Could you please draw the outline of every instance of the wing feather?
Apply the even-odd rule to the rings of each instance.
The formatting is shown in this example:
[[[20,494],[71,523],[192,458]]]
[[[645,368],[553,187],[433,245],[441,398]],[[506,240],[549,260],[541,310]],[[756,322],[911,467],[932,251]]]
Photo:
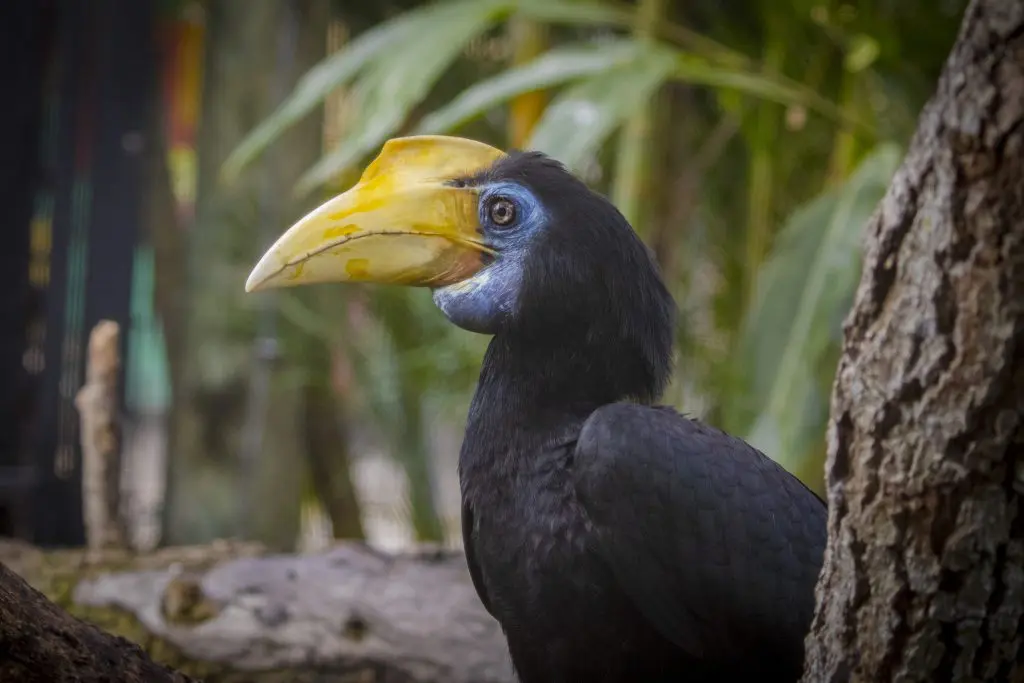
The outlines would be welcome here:
[[[608,563],[625,593],[662,634],[695,656],[716,659],[757,655],[790,658],[798,668],[802,661],[803,639],[813,617],[815,584],[822,562],[826,539],[826,509],[824,503],[795,477],[745,442],[667,409],[621,403],[597,409],[583,426],[576,446],[573,473],[577,496],[597,531],[599,555]]]

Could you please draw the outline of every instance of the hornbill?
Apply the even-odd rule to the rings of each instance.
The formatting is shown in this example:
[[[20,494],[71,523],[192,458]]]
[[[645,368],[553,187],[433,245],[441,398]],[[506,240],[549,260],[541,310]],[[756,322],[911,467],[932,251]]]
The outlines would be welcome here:
[[[801,675],[804,638],[812,618],[815,586],[826,541],[826,505],[797,479],[746,443],[656,403],[671,373],[675,306],[647,249],[614,205],[539,152],[504,152],[476,141],[444,136],[419,136],[389,140],[353,188],[321,205],[285,232],[253,268],[246,291],[321,282],[374,282],[430,287],[436,304],[454,325],[491,336],[470,410],[459,462],[464,546],[472,580],[482,602],[503,628],[514,667],[522,683],[650,683],[676,681],[794,681]]]

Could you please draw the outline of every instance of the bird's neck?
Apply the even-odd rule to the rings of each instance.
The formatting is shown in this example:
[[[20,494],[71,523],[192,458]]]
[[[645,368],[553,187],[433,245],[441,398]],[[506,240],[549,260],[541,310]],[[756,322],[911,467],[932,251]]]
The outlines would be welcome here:
[[[597,337],[592,334],[548,335],[542,338],[500,333],[492,339],[485,355],[477,389],[470,408],[461,465],[468,466],[473,458],[514,458],[573,434],[592,412],[600,406],[622,400],[649,400],[657,394],[660,379],[642,368],[643,360],[631,345]]]

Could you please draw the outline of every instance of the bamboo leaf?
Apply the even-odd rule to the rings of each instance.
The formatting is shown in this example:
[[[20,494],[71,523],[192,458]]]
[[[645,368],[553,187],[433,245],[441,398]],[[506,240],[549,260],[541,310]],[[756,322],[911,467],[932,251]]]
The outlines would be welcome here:
[[[612,200],[626,219],[645,238],[649,233],[649,218],[653,211],[654,197],[652,142],[654,137],[659,100],[653,91],[650,97],[643,100],[625,122],[619,137],[612,191]],[[642,44],[650,47],[657,26],[664,21],[666,8],[663,0],[640,0],[637,4],[638,22],[633,36]]]
[[[815,374],[819,359],[835,345],[844,311],[850,306],[860,270],[860,244],[862,232],[880,200],[899,161],[899,150],[893,145],[882,145],[866,158],[845,184],[821,195],[795,212],[776,239],[776,245],[757,275],[757,295],[741,327],[737,358],[748,382],[747,406],[755,409],[756,417],[740,430],[747,431],[747,439],[791,471],[803,471],[803,460],[824,435],[825,411],[813,409],[825,405]]]
[[[590,0],[577,1],[569,0],[518,0],[514,4],[516,13],[533,20],[553,24],[567,24],[575,26],[590,26],[597,25],[628,26],[634,21],[634,13],[627,9],[616,7],[609,3]]]
[[[863,122],[853,120],[833,102],[813,91],[780,75],[754,71],[746,68],[720,65],[689,53],[680,53],[673,78],[692,84],[702,85],[718,89],[731,90],[786,105],[801,104],[832,119],[863,127]]]
[[[566,24],[575,28],[598,27],[603,26],[620,29],[636,29],[643,20],[639,13],[624,3],[603,2],[599,0],[518,0],[515,5],[517,13],[532,20],[552,24]],[[751,60],[740,52],[729,48],[715,40],[661,17],[654,28],[654,35],[682,46],[693,52],[712,58],[721,63],[736,65],[750,64]]]
[[[511,45],[511,67],[519,67],[536,59],[551,47],[549,27],[540,22],[517,15],[513,15],[506,24],[505,38]],[[507,136],[512,148],[522,148],[542,114],[548,103],[548,93],[541,88],[516,95],[509,103],[507,127]]]
[[[488,28],[508,10],[508,2],[474,1],[435,5],[432,12],[421,15],[413,28],[405,33],[401,42],[393,45],[390,51],[373,62],[356,84],[354,94],[360,101],[359,115],[341,144],[319,161],[299,179],[296,190],[300,194],[304,194],[339,174],[384,143],[403,123],[411,111],[427,94],[441,75],[463,51],[470,40]]]
[[[617,40],[603,45],[573,45],[552,49],[520,67],[509,69],[469,87],[446,106],[434,111],[423,120],[418,128],[419,133],[443,133],[454,129],[519,95],[558,85],[589,75],[600,74],[635,57],[637,53],[637,46],[632,40]]]
[[[439,9],[436,5],[414,10],[374,27],[353,40],[347,47],[327,57],[307,72],[277,110],[259,124],[231,153],[222,168],[222,177],[230,182],[286,130],[319,106],[330,93],[348,83],[373,60],[412,32]]]
[[[662,49],[649,49],[640,51],[634,59],[583,80],[565,91],[553,101],[534,131],[528,147],[542,151],[559,160],[572,170],[579,171],[581,166],[622,123],[639,107],[644,105],[652,94],[670,75],[674,66],[673,53]]]

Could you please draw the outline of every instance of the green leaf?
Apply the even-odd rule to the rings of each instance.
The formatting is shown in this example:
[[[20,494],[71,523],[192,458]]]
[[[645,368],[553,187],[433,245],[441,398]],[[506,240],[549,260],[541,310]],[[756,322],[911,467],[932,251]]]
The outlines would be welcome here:
[[[662,49],[640,49],[639,43],[637,56],[632,60],[583,80],[565,91],[551,103],[532,134],[528,147],[542,151],[559,160],[573,171],[579,171],[583,163],[601,147],[602,143],[639,107],[644,106],[650,97],[669,76],[675,64],[673,53]]]
[[[606,2],[561,0],[519,0],[514,3],[516,13],[536,21],[555,24],[567,24],[575,26],[601,25],[630,26],[634,20],[635,13],[625,9],[617,8]]]
[[[747,432],[747,439],[792,472],[805,470],[803,461],[823,437],[826,413],[813,407],[824,405],[827,398],[820,396],[816,374],[817,362],[836,344],[843,315],[850,304],[859,277],[862,231],[884,194],[901,156],[897,147],[887,144],[879,147],[867,157],[844,185],[822,194],[796,211],[777,236],[775,247],[757,275],[757,295],[741,327],[737,359],[747,384],[746,405],[731,405],[735,427]],[[736,412],[757,415],[741,427],[735,423]]]
[[[438,9],[433,5],[408,12],[393,20],[381,24],[355,38],[347,47],[327,57],[307,72],[277,110],[259,124],[231,153],[222,168],[222,176],[230,182],[285,131],[315,109],[332,92],[348,83],[368,64],[388,48],[401,40]]]
[[[440,133],[452,130],[519,95],[555,86],[584,76],[602,73],[636,56],[638,49],[637,44],[630,40],[618,40],[602,45],[575,45],[552,49],[533,60],[519,67],[510,69],[468,88],[446,106],[433,112],[423,120],[418,128],[418,133]]]
[[[880,54],[881,48],[877,40],[865,34],[857,34],[852,39],[845,55],[844,64],[846,70],[852,73],[857,73],[871,66],[876,60]]]
[[[810,89],[784,77],[737,67],[716,65],[701,57],[685,53],[680,55],[673,75],[676,79],[692,84],[702,85],[718,89],[735,91],[785,105],[801,104],[835,120],[841,120],[861,126],[862,122],[854,121],[833,102]]]
[[[519,0],[515,4],[517,13],[534,21],[552,24],[566,24],[575,28],[598,27],[602,26],[635,30],[640,17],[635,8],[623,3],[594,0]],[[685,45],[688,49],[720,61],[738,65],[747,64],[751,61],[743,54],[727,47],[708,37],[668,21],[659,21],[655,33],[663,38]]]
[[[360,101],[359,113],[341,144],[318,162],[300,178],[296,190],[300,194],[305,194],[339,174],[384,143],[403,124],[410,112],[427,94],[441,75],[463,51],[468,43],[506,13],[510,3],[482,0],[433,5],[431,12],[420,14],[417,21],[403,34],[403,39],[370,65],[355,85],[353,95]]]

